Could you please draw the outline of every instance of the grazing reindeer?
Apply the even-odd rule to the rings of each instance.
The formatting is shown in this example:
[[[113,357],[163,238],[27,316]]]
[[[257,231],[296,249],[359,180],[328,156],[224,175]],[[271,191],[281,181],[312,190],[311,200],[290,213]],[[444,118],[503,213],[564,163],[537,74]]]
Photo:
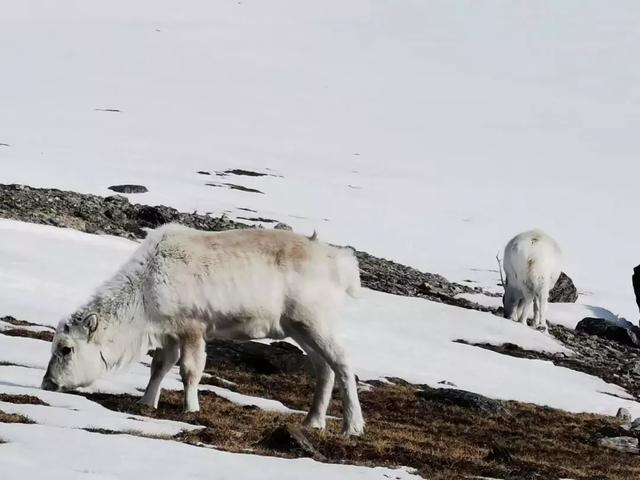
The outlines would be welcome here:
[[[504,252],[504,268],[506,280],[502,278],[502,268],[499,263],[501,279],[504,289],[503,304],[505,317],[525,324],[533,303],[534,313],[534,326],[539,329],[546,330],[546,314],[549,292],[556,282],[561,272],[561,251],[557,243],[545,233],[539,230],[533,230],[519,234],[509,241]]]
[[[210,338],[245,340],[267,338],[278,339],[290,336],[307,352],[316,372],[316,385],[312,406],[304,425],[324,429],[335,376],[341,389],[344,410],[343,433],[347,435],[363,434],[364,423],[358,398],[354,373],[341,346],[333,332],[332,323],[346,294],[355,296],[360,287],[358,264],[352,250],[330,246],[311,238],[280,230],[239,230],[213,233],[198,231],[175,225],[166,225],[152,232],[119,272],[99,289],[87,304],[59,325],[53,341],[51,358],[41,386],[49,390],[66,390],[90,384],[106,372],[133,362],[149,349],[158,349],[151,366],[151,377],[141,402],[154,408],[158,405],[162,379],[179,359],[184,389],[184,411],[199,411],[197,389],[205,364],[205,339]]]

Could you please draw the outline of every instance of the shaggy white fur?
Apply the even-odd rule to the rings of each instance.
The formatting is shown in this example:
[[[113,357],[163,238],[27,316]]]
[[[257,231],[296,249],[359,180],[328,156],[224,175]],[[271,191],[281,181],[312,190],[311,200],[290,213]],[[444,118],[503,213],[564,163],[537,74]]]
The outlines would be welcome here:
[[[506,279],[504,287],[505,291],[503,301],[505,317],[526,323],[532,305],[534,312],[534,325],[538,328],[546,330],[546,314],[549,292],[556,282],[561,272],[561,249],[554,240],[541,230],[533,230],[519,234],[509,241],[504,251],[504,266]]]
[[[350,435],[362,434],[364,426],[354,375],[346,354],[333,333],[332,324],[346,295],[355,296],[360,288],[359,268],[351,249],[334,247],[291,232],[272,230],[239,230],[215,233],[198,231],[175,225],[166,225],[152,232],[121,270],[100,288],[89,302],[66,321],[60,323],[54,339],[51,360],[43,381],[43,389],[68,389],[90,384],[106,371],[127,365],[149,349],[157,349],[152,364],[150,380],[141,402],[157,408],[162,379],[178,359],[185,390],[185,411],[199,410],[197,387],[205,364],[205,339],[214,337],[240,340],[293,337],[308,354],[316,372],[317,382],[312,407],[305,421],[306,426],[324,428],[335,375],[341,388],[344,410],[344,433]]]

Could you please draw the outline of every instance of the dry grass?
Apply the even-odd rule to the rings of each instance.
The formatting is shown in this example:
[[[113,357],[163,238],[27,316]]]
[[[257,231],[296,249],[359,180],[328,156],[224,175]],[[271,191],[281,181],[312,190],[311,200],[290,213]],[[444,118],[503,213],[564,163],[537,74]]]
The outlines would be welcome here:
[[[23,337],[46,341],[50,343],[53,339],[54,333],[51,331],[34,331],[25,329],[17,328],[8,329],[1,332],[3,335],[17,337]]]
[[[35,423],[28,418],[22,415],[16,414],[6,413],[0,410],[0,423],[17,423],[30,424]]]
[[[474,475],[506,479],[555,479],[559,478],[629,480],[640,478],[640,457],[607,450],[596,446],[595,441],[602,436],[626,434],[612,418],[584,414],[578,415],[548,408],[514,402],[507,403],[508,415],[489,416],[458,407],[422,400],[416,394],[416,387],[409,385],[385,385],[360,394],[367,423],[366,435],[356,439],[345,439],[339,433],[340,421],[332,420],[326,433],[305,429],[306,434],[319,453],[331,462],[363,465],[406,466],[414,467],[425,478],[440,480],[458,478]],[[178,439],[187,443],[212,445],[218,448],[234,452],[253,452],[266,455],[289,456],[294,455],[266,449],[259,442],[266,434],[282,423],[300,424],[302,417],[263,411],[256,408],[238,406],[209,392],[200,392],[201,412],[196,414],[182,414],[182,392],[164,392],[157,411],[138,405],[135,396],[95,394],[88,397],[111,409],[154,417],[183,421],[204,426],[203,430],[181,434]],[[293,408],[307,409],[311,398],[311,388],[308,378],[300,375],[258,375],[228,368],[210,373],[237,383],[232,389],[245,393],[279,400]],[[339,413],[339,403],[334,399],[331,410]]]
[[[3,402],[18,404],[22,404],[39,405],[48,406],[48,404],[44,402],[40,399],[34,396],[29,395],[13,394],[8,394],[0,393],[0,401]]]

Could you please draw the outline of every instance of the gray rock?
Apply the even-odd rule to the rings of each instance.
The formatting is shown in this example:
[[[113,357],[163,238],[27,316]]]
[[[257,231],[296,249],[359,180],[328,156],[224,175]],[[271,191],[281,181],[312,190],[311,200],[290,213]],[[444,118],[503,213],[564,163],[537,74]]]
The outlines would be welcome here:
[[[640,418],[636,418],[636,419],[632,421],[630,427],[631,431],[636,432],[640,432]]]
[[[293,231],[293,228],[290,226],[284,223],[280,222],[278,222],[273,228],[277,230],[282,230]]]
[[[638,454],[640,453],[640,447],[638,438],[625,436],[618,437],[604,438],[598,440],[598,445],[607,448],[627,453]]]
[[[108,189],[120,193],[131,194],[140,193],[144,193],[148,192],[148,188],[142,185],[126,184],[118,185],[109,186]]]
[[[587,317],[581,320],[576,326],[575,330],[589,335],[593,335],[611,340],[621,344],[629,346],[640,347],[640,342],[636,333],[632,328],[628,328],[621,326],[612,324],[603,319]]]
[[[632,418],[631,414],[628,409],[624,408],[619,408],[616,415],[616,419],[620,420],[624,422],[631,422]]]
[[[556,283],[549,293],[549,302],[556,303],[575,303],[578,297],[578,291],[570,277],[563,272],[562,271]]]
[[[435,389],[424,386],[425,390],[418,392],[418,396],[424,400],[458,406],[487,414],[496,415],[500,415],[506,413],[505,409],[502,402],[471,392],[457,389],[439,388]]]

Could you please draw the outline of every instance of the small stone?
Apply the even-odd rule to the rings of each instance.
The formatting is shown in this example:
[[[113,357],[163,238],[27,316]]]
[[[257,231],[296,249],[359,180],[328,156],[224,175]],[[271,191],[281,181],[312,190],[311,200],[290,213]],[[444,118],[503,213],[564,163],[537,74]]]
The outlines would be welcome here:
[[[603,438],[598,440],[598,445],[603,447],[608,448],[627,453],[631,453],[636,454],[640,453],[640,449],[639,440],[634,437],[623,436],[619,437]]]
[[[144,193],[148,192],[148,188],[142,185],[126,184],[120,185],[112,185],[107,188],[118,193],[134,194],[137,193]]]
[[[274,430],[266,434],[260,442],[260,445],[269,449],[284,452],[295,453],[314,458],[318,460],[326,459],[315,448],[298,427],[290,425],[280,425]]]
[[[624,408],[619,408],[617,413],[616,416],[617,419],[626,422],[631,422],[632,418],[631,414],[628,409]]]
[[[632,421],[630,427],[631,431],[638,432],[640,432],[640,418],[636,418],[636,419]]]
[[[280,222],[278,222],[273,228],[277,230],[282,230],[293,231],[293,228],[290,226],[284,223]]]
[[[443,380],[438,382],[438,384],[439,384],[452,387],[456,387],[458,386],[454,383],[446,380]]]

